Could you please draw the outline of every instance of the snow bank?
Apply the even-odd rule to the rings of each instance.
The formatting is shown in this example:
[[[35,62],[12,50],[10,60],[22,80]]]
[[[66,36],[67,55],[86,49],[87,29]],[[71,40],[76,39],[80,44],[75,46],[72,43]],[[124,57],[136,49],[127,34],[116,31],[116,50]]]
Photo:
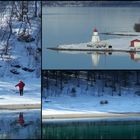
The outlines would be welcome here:
[[[123,96],[107,96],[95,97],[87,95],[80,95],[82,96],[74,97],[65,96],[57,97],[50,97],[46,100],[50,100],[52,102],[44,103],[44,99],[43,102],[43,110],[42,114],[45,115],[50,115],[67,114],[85,114],[96,113],[94,114],[101,113],[123,113],[134,112],[132,113],[140,112],[140,110],[139,105],[140,107],[139,97],[133,95]],[[100,104],[101,99],[102,100],[108,100],[109,104],[103,105]]]

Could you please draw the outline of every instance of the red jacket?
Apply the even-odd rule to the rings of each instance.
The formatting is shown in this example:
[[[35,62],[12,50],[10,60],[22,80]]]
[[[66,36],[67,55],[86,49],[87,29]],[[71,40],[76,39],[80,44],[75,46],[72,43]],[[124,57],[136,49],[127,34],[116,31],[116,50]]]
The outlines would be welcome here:
[[[15,86],[17,87],[18,86],[21,91],[24,87],[25,85],[22,81],[20,82]]]

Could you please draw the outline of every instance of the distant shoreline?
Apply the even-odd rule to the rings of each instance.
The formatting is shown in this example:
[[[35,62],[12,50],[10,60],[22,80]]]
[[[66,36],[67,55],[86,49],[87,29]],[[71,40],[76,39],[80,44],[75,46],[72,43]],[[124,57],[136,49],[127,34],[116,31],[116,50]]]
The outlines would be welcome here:
[[[62,48],[56,47],[58,48],[47,48],[47,49],[55,51],[83,51],[98,52],[111,52],[109,53],[114,52],[118,52],[133,53],[140,52],[140,50],[136,50],[124,49],[118,49],[114,48],[108,49],[109,48],[106,49],[102,48],[104,49],[98,48],[91,48],[93,47],[87,48],[82,49],[84,48]]]
[[[121,117],[136,116],[140,116],[140,112],[134,113],[136,112],[132,113],[134,112],[124,113],[126,112],[122,113],[121,112],[119,113],[99,113],[101,114],[96,113],[84,114],[77,114],[79,113],[75,114],[62,114],[48,115],[42,115],[42,119],[44,120],[48,120],[61,119],[78,119],[78,118],[80,119],[83,118],[81,119],[86,118],[91,118],[89,119],[94,118],[99,118],[97,117],[102,118],[108,118]]]
[[[46,1],[48,0],[42,2],[42,4],[43,8],[44,6],[51,7],[138,7],[140,6],[140,2],[138,1]]]
[[[12,105],[8,104],[10,105],[0,105],[0,110],[13,110],[26,109],[41,109],[41,104],[16,104]]]

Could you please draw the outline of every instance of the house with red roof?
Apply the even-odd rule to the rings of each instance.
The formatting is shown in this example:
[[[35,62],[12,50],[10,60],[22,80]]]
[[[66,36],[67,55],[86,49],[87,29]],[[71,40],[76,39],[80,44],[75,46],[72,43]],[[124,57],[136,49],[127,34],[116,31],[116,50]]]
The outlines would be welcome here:
[[[139,48],[140,50],[140,40],[138,39],[134,39],[136,40],[132,40],[130,43],[130,47],[138,49],[136,48]]]

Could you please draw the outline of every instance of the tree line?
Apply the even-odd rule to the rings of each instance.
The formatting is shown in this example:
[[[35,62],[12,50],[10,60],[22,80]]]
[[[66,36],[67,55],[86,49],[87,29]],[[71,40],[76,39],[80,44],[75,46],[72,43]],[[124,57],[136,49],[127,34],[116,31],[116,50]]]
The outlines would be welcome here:
[[[76,81],[76,85],[73,86],[77,87],[75,86],[80,87],[81,81],[84,81],[86,88],[85,90],[89,90],[89,88],[94,86],[97,82],[99,80],[101,81],[101,85],[99,85],[99,91],[100,89],[99,96],[103,93],[105,92],[105,88],[108,87],[110,87],[112,91],[111,94],[113,96],[115,91],[116,92],[117,92],[120,97],[122,94],[122,87],[127,88],[131,87],[135,85],[139,87],[140,85],[140,72],[138,71],[110,71],[95,71],[97,70],[91,71],[69,71],[53,70],[49,71],[45,70],[42,73],[42,90],[46,88],[45,92],[49,91],[52,87],[57,87],[58,92],[59,91],[62,91],[67,83],[71,82],[72,79]]]

